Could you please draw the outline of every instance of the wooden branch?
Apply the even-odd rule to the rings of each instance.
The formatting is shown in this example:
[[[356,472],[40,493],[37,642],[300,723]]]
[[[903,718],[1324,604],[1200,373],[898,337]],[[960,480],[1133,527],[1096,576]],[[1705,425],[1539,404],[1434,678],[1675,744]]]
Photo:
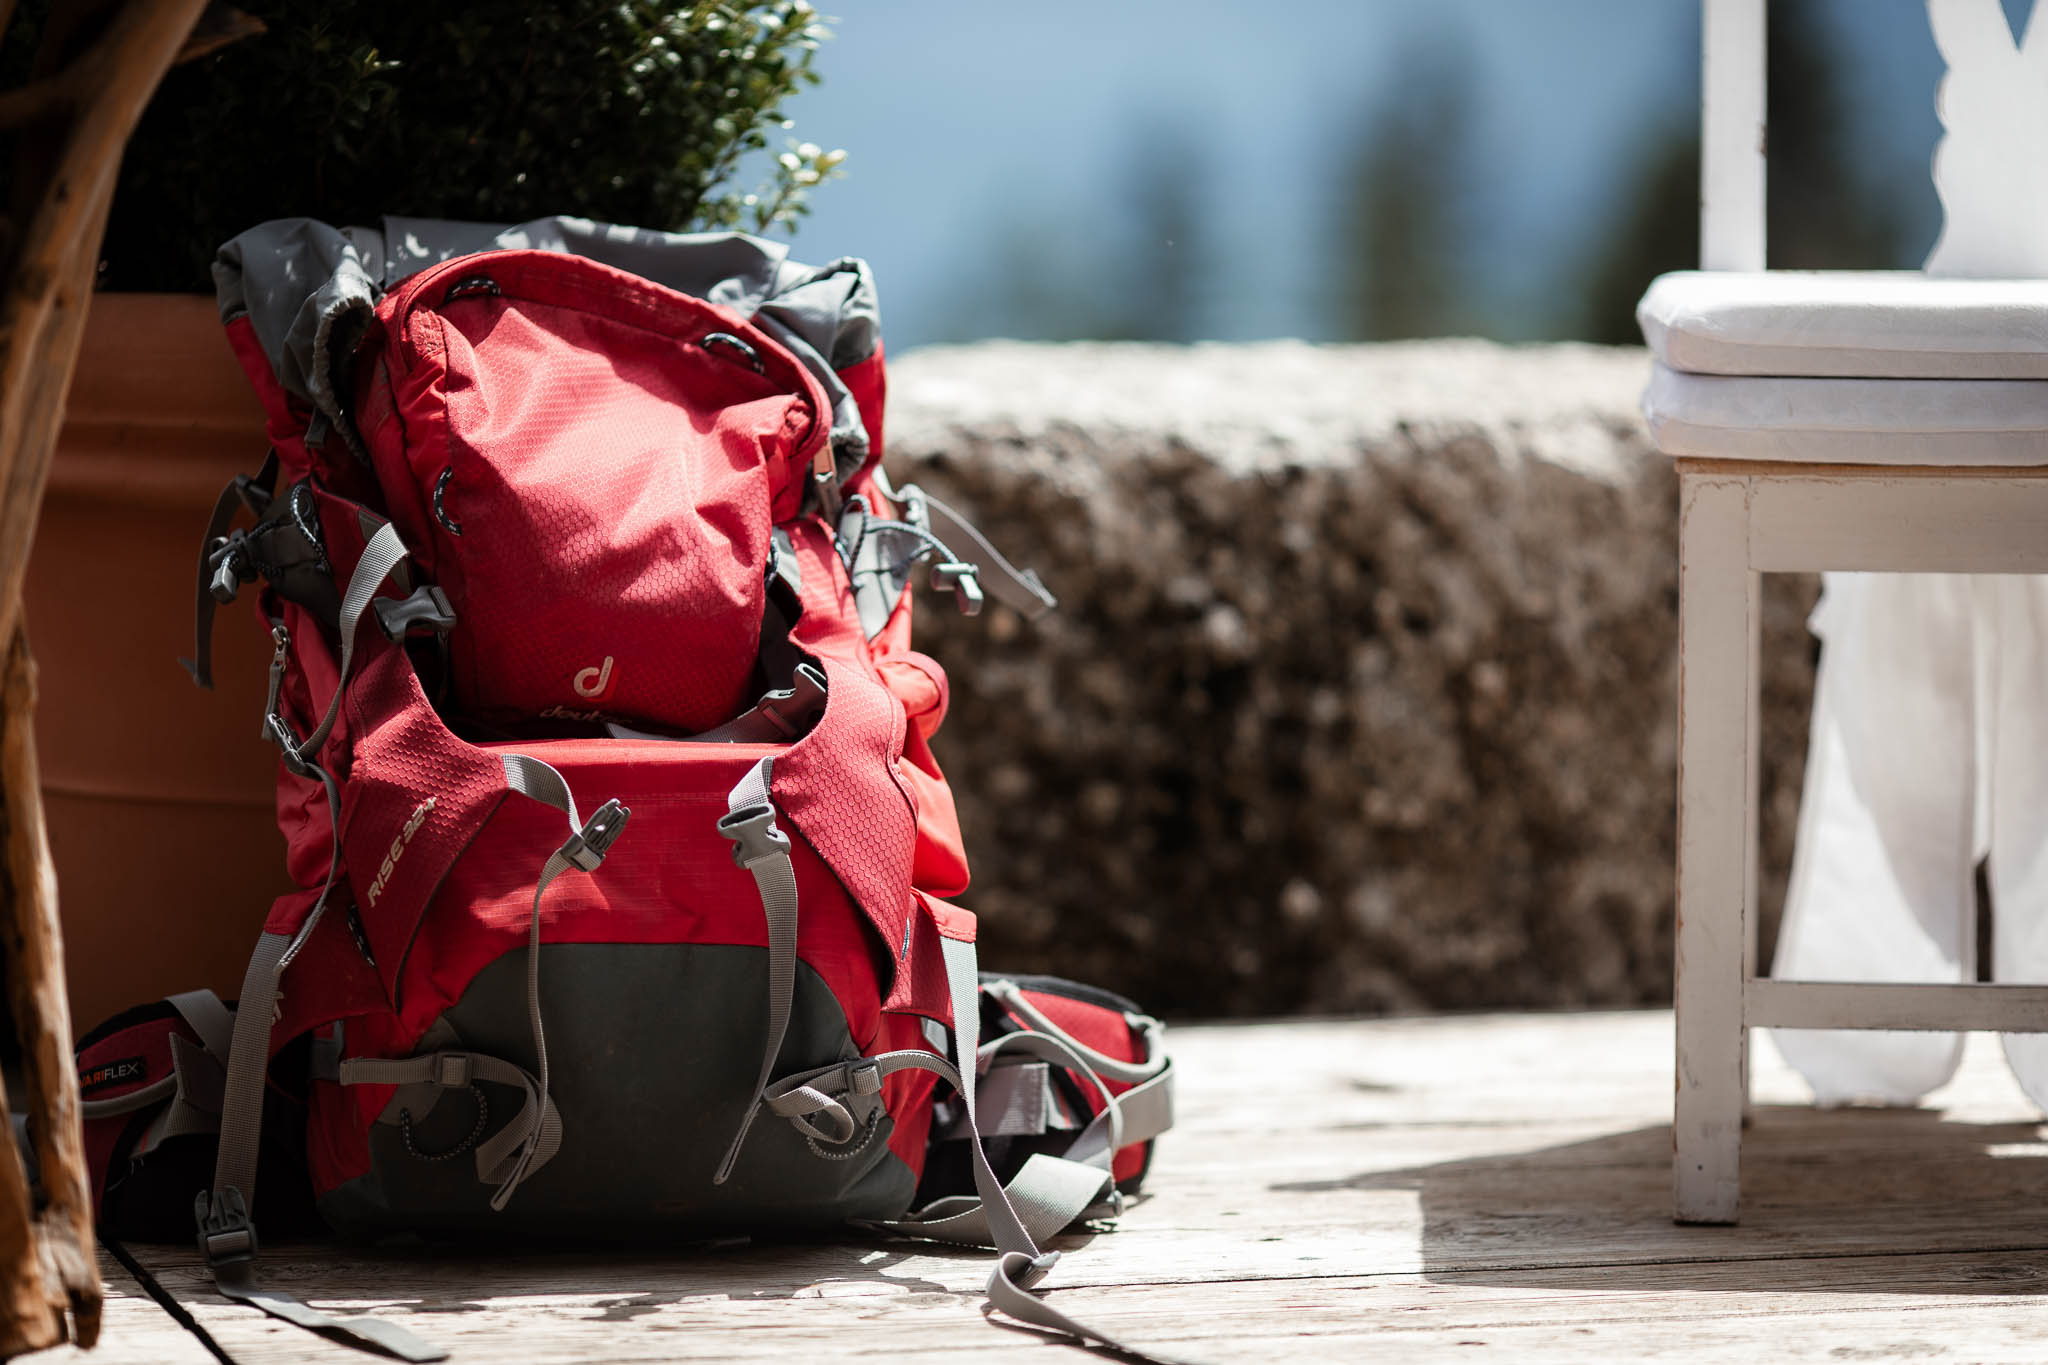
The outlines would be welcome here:
[[[183,64],[211,54],[242,39],[258,36],[268,31],[261,20],[229,5],[214,0],[206,8],[174,59],[174,64]]]
[[[46,1204],[37,1216],[20,1158],[0,1158],[0,1357],[46,1347],[71,1336],[87,1347],[98,1337],[101,1300],[85,1166],[54,875],[45,833],[33,733],[34,672],[21,619],[21,592],[32,538],[85,320],[97,259],[123,150],[150,96],[187,43],[205,0],[86,0],[57,19],[38,64],[64,61],[62,71],[0,99],[0,124],[34,118],[51,131],[48,144],[30,143],[17,180],[17,204],[33,203],[0,282],[0,639],[7,642],[0,696],[0,946]],[[75,45],[97,26],[97,38],[81,53]]]
[[[0,836],[4,836],[4,859],[0,859],[0,952],[21,1050],[30,1128],[35,1138],[46,1204],[36,1216],[20,1157],[0,1160],[0,1358],[55,1345],[72,1335],[80,1346],[91,1346],[98,1336],[101,1298],[93,1241],[90,1192],[87,1185],[56,897],[56,881],[43,823],[33,728],[35,677],[25,634],[17,629],[7,650],[0,685]],[[74,1324],[67,1334],[67,1310]]]
[[[76,357],[77,343],[121,152],[141,113],[204,6],[204,0],[136,0],[114,17],[99,44],[106,49],[109,80],[94,102],[81,109],[38,209],[28,223],[0,304],[0,638],[11,638],[18,617],[22,584],[57,428]]]

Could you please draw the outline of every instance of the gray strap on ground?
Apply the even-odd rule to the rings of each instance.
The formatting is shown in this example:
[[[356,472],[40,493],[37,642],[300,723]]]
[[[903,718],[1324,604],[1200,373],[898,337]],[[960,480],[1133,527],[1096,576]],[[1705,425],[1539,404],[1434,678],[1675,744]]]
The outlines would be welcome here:
[[[378,589],[408,553],[395,527],[387,522],[371,536],[354,571],[344,594],[338,623],[341,647],[336,688],[321,722],[298,746],[301,754],[310,759],[316,756],[336,721],[351,670],[356,633],[362,616]]]
[[[986,1288],[991,1306],[1015,1320],[1141,1356],[1145,1353],[1064,1315],[1031,1292],[1053,1266],[1059,1253],[1040,1253],[987,1162],[981,1141],[974,1142],[976,1184],[999,1259]],[[958,1089],[978,1131],[973,1079],[978,1049],[979,984],[974,945],[946,938],[942,942],[953,1007],[956,1054],[966,1083]],[[1079,1197],[1083,1186],[1093,1183],[1098,1189],[1108,1174],[1096,1168],[1048,1157],[1033,1157],[1015,1183],[1034,1221],[1052,1217]],[[1024,1178],[1041,1160],[1049,1164]]]
[[[374,1351],[411,1362],[434,1362],[449,1359],[449,1350],[426,1341],[391,1320],[367,1316],[334,1319],[284,1292],[264,1289],[254,1282],[248,1261],[215,1267],[216,1288],[227,1298],[253,1306],[270,1315],[349,1346]]]
[[[714,1177],[714,1185],[729,1179],[768,1087],[786,1032],[794,993],[798,920],[798,896],[788,839],[777,826],[771,794],[772,757],[758,761],[729,793],[728,814],[719,821],[719,831],[734,842],[733,859],[753,876],[766,921],[769,952],[767,1014],[762,1057],[753,1097]]]

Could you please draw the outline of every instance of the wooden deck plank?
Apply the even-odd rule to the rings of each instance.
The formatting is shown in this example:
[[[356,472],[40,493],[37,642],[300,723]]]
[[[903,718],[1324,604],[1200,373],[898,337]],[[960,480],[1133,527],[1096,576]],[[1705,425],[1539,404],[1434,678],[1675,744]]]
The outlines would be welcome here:
[[[1770,1047],[1756,1049],[1759,1114],[1745,1141],[1744,1223],[1732,1228],[1677,1228],[1668,1219],[1672,1029],[1668,1012],[1188,1028],[1175,1032],[1181,1124],[1162,1145],[1151,1188],[1114,1234],[1076,1240],[1053,1278],[1060,1307],[1172,1356],[1203,1360],[1498,1358],[1535,1361],[1680,1355],[1691,1361],[1923,1358],[2041,1360],[2048,1344],[2048,1140],[1989,1039],[1974,1039],[1941,1111],[1813,1111]],[[467,1360],[563,1361],[749,1359],[815,1353],[931,1359],[1046,1359],[1042,1341],[989,1327],[977,1312],[987,1257],[911,1243],[857,1239],[826,1245],[744,1247],[706,1252],[350,1255],[325,1246],[267,1250],[266,1278],[330,1308],[388,1313]],[[213,1297],[189,1248],[137,1249],[239,1361],[361,1361],[363,1357]],[[101,1363],[206,1358],[114,1271]]]

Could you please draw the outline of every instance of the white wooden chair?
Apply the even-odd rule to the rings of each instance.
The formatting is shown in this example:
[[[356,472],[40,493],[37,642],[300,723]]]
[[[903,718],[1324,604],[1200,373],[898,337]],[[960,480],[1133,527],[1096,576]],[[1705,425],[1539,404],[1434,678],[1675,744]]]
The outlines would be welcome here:
[[[1702,271],[1662,277],[1638,313],[1656,360],[1644,407],[1659,447],[1675,458],[1680,490],[1679,788],[1675,1216],[1680,1222],[1735,1222],[1750,1027],[2048,1031],[2048,985],[1878,984],[1767,979],[1756,974],[1759,575],[1830,570],[1953,573],[2048,573],[2048,280],[1949,279],[1914,272],[1817,274],[1764,273],[1764,0],[1704,0]],[[2027,212],[2048,177],[2016,157],[2003,182],[1984,172],[1980,148],[1944,149],[1936,172],[1949,222],[1941,246],[1961,274],[2048,275],[2048,213]],[[1928,0],[1950,71],[1941,99],[1951,144],[1959,137],[1959,88],[1980,108],[2002,98],[1955,51],[1958,22],[1984,40],[1992,14],[2008,58],[2017,59],[1997,0]],[[2008,142],[2040,144],[2039,113],[2004,107]],[[2048,41],[2035,41],[2032,61],[2048,60]],[[2036,97],[2048,108],[2048,68]]]

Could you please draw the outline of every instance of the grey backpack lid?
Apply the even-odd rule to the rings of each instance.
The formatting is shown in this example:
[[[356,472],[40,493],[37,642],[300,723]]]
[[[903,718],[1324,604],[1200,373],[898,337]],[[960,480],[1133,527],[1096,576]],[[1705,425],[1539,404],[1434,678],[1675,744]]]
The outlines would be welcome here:
[[[239,235],[221,247],[212,269],[222,322],[247,317],[281,387],[314,408],[354,443],[353,427],[345,418],[349,385],[345,367],[374,307],[385,291],[420,270],[460,255],[499,250],[548,250],[583,256],[738,312],[775,338],[817,375],[833,402],[833,445],[841,479],[851,476],[869,456],[869,439],[856,404],[837,371],[871,358],[880,346],[879,314],[871,273],[863,260],[843,257],[819,268],[792,261],[784,244],[740,233],[671,233],[556,215],[512,226],[387,216],[380,227],[336,227],[308,218],[270,220]]]

